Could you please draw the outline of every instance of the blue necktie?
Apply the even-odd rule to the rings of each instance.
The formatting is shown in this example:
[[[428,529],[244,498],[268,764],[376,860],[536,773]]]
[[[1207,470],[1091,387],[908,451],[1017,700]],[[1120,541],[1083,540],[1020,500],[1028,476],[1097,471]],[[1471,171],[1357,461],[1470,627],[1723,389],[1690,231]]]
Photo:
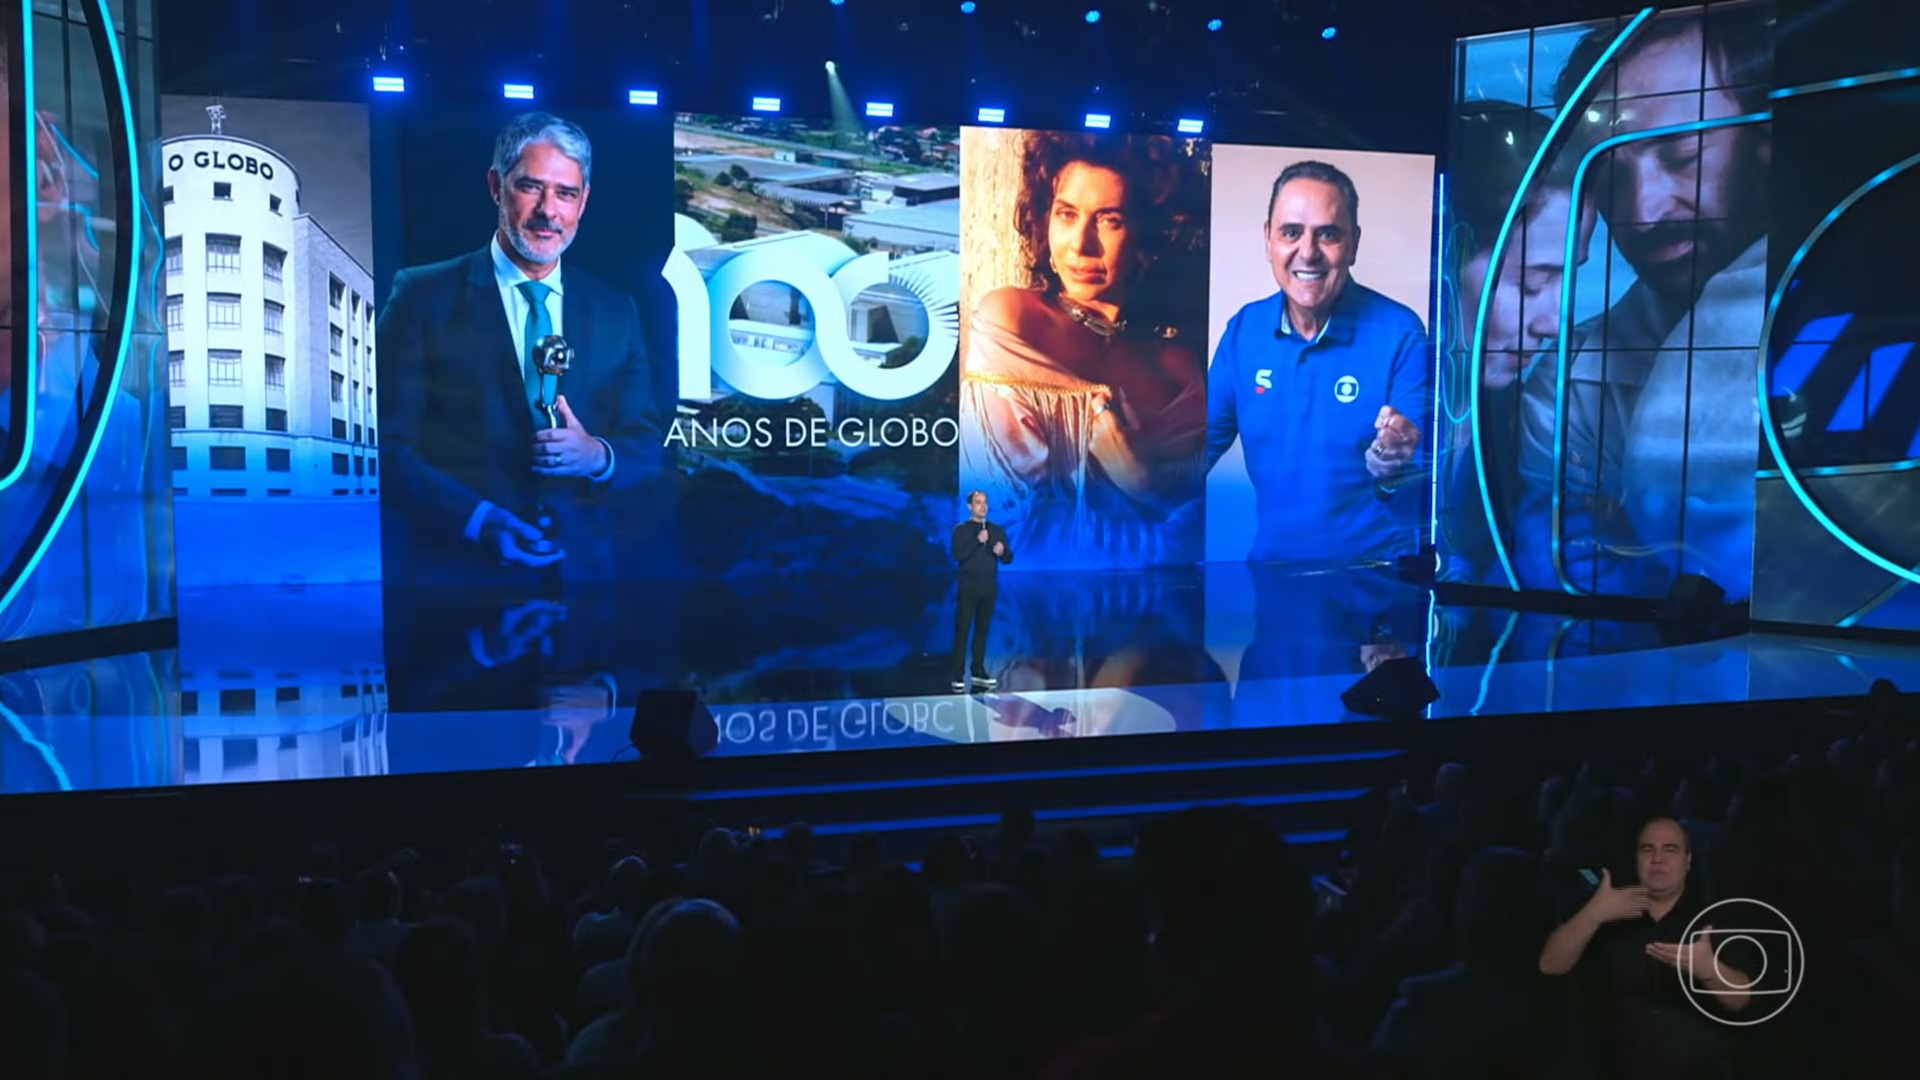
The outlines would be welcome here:
[[[537,421],[544,422],[544,416],[538,408],[544,376],[536,367],[535,356],[539,342],[553,333],[552,319],[545,303],[553,289],[543,283],[530,280],[519,283],[518,287],[529,304],[524,336],[523,371],[528,403]]]

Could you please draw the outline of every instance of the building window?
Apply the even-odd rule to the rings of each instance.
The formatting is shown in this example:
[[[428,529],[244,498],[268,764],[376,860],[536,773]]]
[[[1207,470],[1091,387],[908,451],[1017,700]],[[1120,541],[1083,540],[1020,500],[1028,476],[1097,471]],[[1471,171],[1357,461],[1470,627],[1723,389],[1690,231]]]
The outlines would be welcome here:
[[[213,488],[210,494],[215,497],[225,497],[244,498],[247,494],[247,490],[243,488]]]
[[[378,476],[378,461],[377,457],[368,458],[367,467],[369,476]]]
[[[167,240],[165,249],[166,257],[165,267],[168,275],[176,275],[183,272],[183,242],[179,237]]]
[[[291,472],[290,450],[282,448],[267,448],[266,453],[266,467],[268,472]]]
[[[356,443],[362,442],[362,424],[355,423],[352,427],[352,440]]]
[[[340,310],[345,292],[345,285],[341,280],[330,275],[329,282],[330,307],[335,310]]]
[[[238,273],[242,270],[241,241],[238,236],[210,234],[206,237],[207,257],[207,272],[212,273]]]
[[[331,422],[332,424],[332,438],[344,440],[347,435],[347,429],[346,420],[339,418],[333,418]]]
[[[367,441],[370,446],[377,446],[377,432],[375,428],[369,426],[367,430]]]
[[[365,476],[365,459],[357,455],[353,458],[354,472],[356,476]]]
[[[349,456],[344,453],[333,453],[332,458],[332,474],[340,476],[349,475]]]
[[[173,203],[174,199],[174,188],[170,185],[163,187],[163,205],[169,205]]]
[[[343,332],[338,326],[330,328],[330,338],[329,351],[331,356],[338,357],[343,356]]]
[[[284,390],[286,386],[285,370],[286,364],[284,357],[268,354],[265,358],[265,384],[268,389],[275,389]]]
[[[167,330],[171,331],[184,329],[184,298],[176,295],[167,297],[165,314]]]
[[[366,408],[371,414],[375,409],[374,393],[373,388],[369,385],[366,389]]]
[[[288,431],[288,410],[268,407],[266,411],[266,431],[284,432]]]
[[[211,470],[220,471],[244,471],[247,467],[245,447],[231,446],[217,446],[209,448],[209,462]]]
[[[208,354],[209,385],[218,386],[242,386],[243,382],[241,369],[242,355],[241,350],[213,349]]]
[[[168,375],[169,387],[180,388],[185,386],[184,369],[184,352],[176,350],[168,352]]]
[[[169,450],[170,468],[177,471],[188,469],[188,452],[185,446],[171,446]]]
[[[331,393],[330,400],[334,403],[342,403],[344,399],[345,376],[335,371],[331,376]]]
[[[284,312],[284,305],[276,301],[268,300],[264,304],[264,322],[265,330],[268,335],[277,337],[283,334]]]
[[[338,489],[333,489],[332,494],[335,496],[346,496],[352,493],[349,489],[340,488]]]
[[[211,405],[209,409],[209,427],[216,429],[244,429],[244,405]]]
[[[292,494],[292,489],[276,488],[267,490],[268,497],[290,497]]]
[[[263,253],[264,280],[270,283],[278,284],[283,283],[286,252],[270,244],[263,244]]]
[[[224,201],[232,201],[232,185],[228,182],[215,182],[213,186],[214,192],[213,196],[215,200]]]
[[[227,329],[238,329],[242,326],[241,315],[241,298],[238,294],[208,293],[208,324],[210,328]]]
[[[169,406],[167,413],[169,429],[178,430],[186,428],[185,417],[185,405]]]
[[[270,195],[270,211],[278,216],[282,211],[282,200],[280,196],[276,195]]]

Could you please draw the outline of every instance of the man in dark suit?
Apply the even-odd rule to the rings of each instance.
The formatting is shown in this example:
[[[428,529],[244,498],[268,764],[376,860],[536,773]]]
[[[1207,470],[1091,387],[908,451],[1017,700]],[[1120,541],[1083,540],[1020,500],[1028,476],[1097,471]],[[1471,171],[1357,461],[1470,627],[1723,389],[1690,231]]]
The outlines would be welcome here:
[[[672,405],[652,392],[637,305],[631,297],[562,262],[589,201],[592,146],[579,126],[546,113],[517,117],[499,134],[487,180],[498,214],[495,234],[481,251],[398,273],[377,327],[380,362],[385,377],[382,453],[384,467],[387,577],[407,585],[495,580],[537,582],[558,571],[569,582],[615,577],[613,501],[638,497],[663,474],[662,431]],[[543,377],[534,364],[535,345],[550,334],[566,338],[574,357],[556,406],[563,425],[550,429],[537,409]],[[626,576],[645,576],[647,567],[621,567]]]

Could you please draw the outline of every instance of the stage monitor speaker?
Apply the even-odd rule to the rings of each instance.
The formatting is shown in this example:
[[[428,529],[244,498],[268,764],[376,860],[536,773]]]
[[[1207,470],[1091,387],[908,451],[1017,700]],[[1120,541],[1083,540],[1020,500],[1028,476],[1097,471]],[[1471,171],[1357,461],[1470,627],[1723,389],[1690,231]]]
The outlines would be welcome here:
[[[630,741],[644,761],[689,761],[710,753],[718,743],[718,727],[711,713],[695,691],[675,689],[643,691],[636,705],[630,729]]]
[[[1726,598],[1725,590],[1707,577],[1694,574],[1682,574],[1673,583],[1660,608],[1658,618],[1664,622],[1706,626],[1716,623],[1720,618]]]
[[[1358,714],[1393,719],[1416,719],[1426,706],[1439,699],[1439,690],[1428,675],[1420,658],[1403,657],[1383,662],[1342,694],[1342,701],[1348,711]]]

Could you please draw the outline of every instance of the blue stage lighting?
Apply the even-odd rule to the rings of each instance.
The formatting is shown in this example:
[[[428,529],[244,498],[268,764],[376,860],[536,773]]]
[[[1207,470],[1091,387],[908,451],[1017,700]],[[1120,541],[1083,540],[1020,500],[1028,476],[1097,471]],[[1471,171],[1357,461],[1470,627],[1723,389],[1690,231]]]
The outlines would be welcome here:
[[[406,89],[406,83],[404,77],[392,76],[373,76],[372,81],[372,88],[374,92],[383,93],[404,93]]]
[[[1088,113],[1085,117],[1085,126],[1090,129],[1099,130],[1108,130],[1111,125],[1111,118],[1110,114],[1094,113]]]
[[[865,110],[867,116],[873,118],[890,119],[894,117],[895,108],[894,103],[871,101],[866,103]]]
[[[1203,119],[1191,118],[1182,118],[1177,121],[1177,130],[1179,134],[1197,135],[1203,133],[1205,125]]]
[[[1095,24],[1099,22],[1102,16],[1100,9],[1090,9],[1084,14],[1085,21],[1089,24]]]
[[[1213,18],[1208,21],[1206,25],[1207,30],[1211,32],[1218,32],[1223,29],[1224,23],[1222,19],[1218,18]]]
[[[503,96],[510,100],[534,100],[534,87],[529,84],[508,83],[503,85]]]
[[[959,7],[962,14],[973,14],[977,8],[977,4],[972,0],[963,0]]]
[[[1004,108],[994,107],[981,107],[977,113],[978,122],[990,124],[1000,124],[1005,122],[1006,116]]]
[[[634,89],[629,91],[628,100],[631,105],[654,106],[659,105],[659,92],[655,90],[648,90]]]
[[[1334,26],[1328,26],[1322,29],[1320,36],[1325,40],[1334,40],[1338,34],[1338,28]]]
[[[830,0],[831,6],[843,6],[846,0]]]
[[[773,96],[754,96],[751,101],[751,111],[761,112],[776,113],[781,110],[781,98]]]

